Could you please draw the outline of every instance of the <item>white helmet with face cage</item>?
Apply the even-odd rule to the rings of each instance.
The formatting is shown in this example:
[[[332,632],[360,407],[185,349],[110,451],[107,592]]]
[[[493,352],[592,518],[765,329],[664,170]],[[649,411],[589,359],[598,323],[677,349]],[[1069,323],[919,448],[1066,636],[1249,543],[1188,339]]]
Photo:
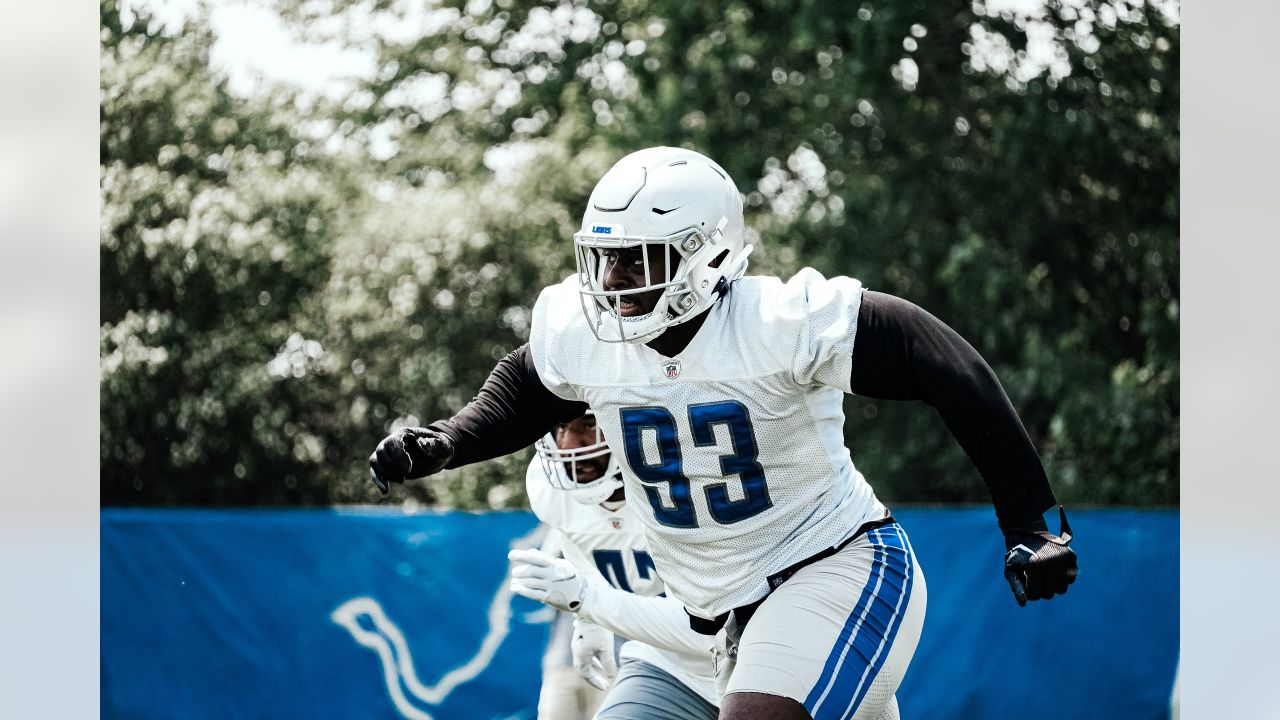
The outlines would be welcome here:
[[[656,337],[667,328],[692,319],[711,307],[745,271],[752,246],[745,243],[742,198],[733,182],[719,164],[692,150],[657,146],[633,153],[617,162],[596,185],[590,197],[581,230],[574,235],[580,294],[584,313],[597,338],[607,342],[644,343]],[[655,245],[668,259],[665,273],[649,266],[651,254],[643,252],[645,285],[612,291],[604,287],[607,268],[604,256],[611,251]],[[617,311],[620,298],[659,290],[663,291],[651,313],[641,316],[624,316]]]
[[[595,431],[595,442],[586,446],[562,450],[556,443],[554,430],[535,442],[535,447],[548,481],[556,490],[568,492],[574,500],[585,505],[593,505],[603,502],[622,486],[621,469],[616,457],[612,454],[597,424]],[[578,462],[606,456],[610,456],[606,468],[598,478],[587,482],[578,482]],[[593,413],[589,410],[583,415],[595,417]]]

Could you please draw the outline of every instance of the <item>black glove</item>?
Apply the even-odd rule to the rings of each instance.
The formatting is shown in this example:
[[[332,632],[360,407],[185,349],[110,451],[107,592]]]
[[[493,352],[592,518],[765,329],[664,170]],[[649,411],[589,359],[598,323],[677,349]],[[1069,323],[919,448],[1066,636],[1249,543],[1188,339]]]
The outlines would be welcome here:
[[[1005,576],[1019,605],[1025,607],[1027,600],[1051,599],[1056,594],[1064,594],[1078,575],[1077,555],[1068,546],[1071,539],[1071,531],[1063,507],[1059,506],[1061,522],[1061,536],[1056,536],[1045,530],[1011,530],[1006,536]]]
[[[382,440],[369,458],[371,479],[384,496],[389,492],[389,482],[402,483],[406,479],[416,479],[440,472],[454,455],[453,442],[444,434],[428,428],[414,427],[399,428]]]

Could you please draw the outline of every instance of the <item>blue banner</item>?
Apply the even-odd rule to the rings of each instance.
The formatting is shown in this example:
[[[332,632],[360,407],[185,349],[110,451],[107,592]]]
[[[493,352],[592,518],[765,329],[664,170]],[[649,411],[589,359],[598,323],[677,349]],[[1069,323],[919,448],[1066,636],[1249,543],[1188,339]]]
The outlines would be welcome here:
[[[364,508],[356,510],[271,511],[109,510],[102,511],[101,706],[102,718],[388,718],[533,718],[549,612],[507,591],[507,548],[537,544],[541,531],[529,512],[411,514]],[[1178,520],[1176,511],[1091,510],[1071,515],[1082,560],[1081,576],[1067,597],[1018,609],[1000,573],[1003,546],[989,508],[896,511],[912,542],[929,586],[924,635],[898,697],[903,718],[1166,718],[1178,651]]]
[[[1067,595],[1018,607],[1002,574],[1004,545],[990,508],[894,511],[908,533],[927,582],[928,604],[921,641],[898,695],[902,718],[971,718],[975,720],[1031,720],[1167,718],[1179,651],[1179,527],[1177,511],[1094,510],[1070,512],[1074,547],[1080,557],[1080,573]]]

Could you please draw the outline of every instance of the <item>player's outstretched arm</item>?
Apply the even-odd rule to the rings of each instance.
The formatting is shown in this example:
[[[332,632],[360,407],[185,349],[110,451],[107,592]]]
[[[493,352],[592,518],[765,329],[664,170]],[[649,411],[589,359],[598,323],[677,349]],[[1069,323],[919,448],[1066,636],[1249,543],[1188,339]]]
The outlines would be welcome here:
[[[527,343],[501,359],[474,399],[452,418],[435,422],[424,428],[399,428],[380,442],[369,460],[371,479],[385,495],[391,483],[424,477],[441,471],[505,455],[528,446],[557,423],[579,416],[585,408],[584,404],[563,399],[550,392],[539,379]]]
[[[608,629],[616,634],[663,650],[697,658],[707,658],[711,656],[716,637],[701,634],[692,630],[682,602],[673,597],[643,596],[606,586],[597,586],[580,608],[579,616]]]
[[[604,628],[617,635],[667,651],[699,658],[710,657],[714,638],[691,631],[682,603],[671,597],[645,597],[608,586],[602,579],[587,572],[581,572],[568,560],[554,557],[539,549],[517,549],[507,555],[512,563],[512,589],[515,593],[565,611],[576,613],[579,618]]]
[[[1076,555],[1067,545],[1071,535],[1063,513],[1063,538],[1049,533],[1041,514],[1056,504],[1042,464],[1023,425],[992,369],[973,347],[947,325],[914,304],[890,295],[869,291],[864,294],[859,310],[850,378],[852,392],[872,398],[923,401],[934,407],[981,475],[990,493],[1007,546],[1006,575],[1019,604],[1065,592],[1077,573]]]

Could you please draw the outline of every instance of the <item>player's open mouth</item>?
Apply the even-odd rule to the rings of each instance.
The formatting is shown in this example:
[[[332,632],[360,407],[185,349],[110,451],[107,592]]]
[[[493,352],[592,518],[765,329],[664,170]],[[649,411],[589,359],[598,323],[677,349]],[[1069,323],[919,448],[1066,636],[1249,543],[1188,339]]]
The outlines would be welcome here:
[[[623,297],[617,298],[616,306],[620,315],[627,317],[643,314],[643,310],[640,304],[633,299]]]
[[[580,461],[576,463],[576,481],[579,483],[586,483],[591,482],[597,479],[601,476],[601,468],[593,462],[585,461]]]
[[[625,318],[640,317],[646,316],[653,311],[662,292],[661,290],[611,297],[609,302],[617,311],[620,316]]]

